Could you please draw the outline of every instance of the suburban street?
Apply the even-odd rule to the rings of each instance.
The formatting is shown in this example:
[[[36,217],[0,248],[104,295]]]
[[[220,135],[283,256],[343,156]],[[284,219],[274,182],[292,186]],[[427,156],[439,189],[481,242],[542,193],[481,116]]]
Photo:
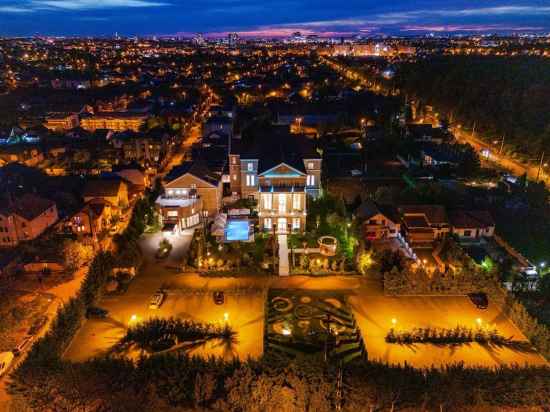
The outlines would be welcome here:
[[[481,153],[485,150],[490,150],[490,155],[488,160],[499,167],[508,171],[516,176],[520,176],[526,173],[529,178],[535,181],[538,179],[548,185],[550,185],[550,175],[548,167],[544,167],[545,160],[539,174],[539,163],[526,165],[515,160],[498,153],[497,149],[478,137],[469,132],[465,132],[458,127],[451,128],[454,135],[459,142],[470,144],[476,151],[483,160],[487,158]],[[372,81],[359,73],[355,72],[342,65],[338,65],[330,60],[322,60],[335,70],[336,70],[351,80],[358,80],[366,87],[372,91],[378,93],[383,92],[379,87],[372,87]],[[439,126],[436,119],[424,119],[425,122],[430,122],[435,127]]]
[[[451,129],[452,131],[458,141],[462,143],[468,143],[477,151],[482,159],[487,158],[481,153],[485,150],[490,150],[489,161],[510,172],[516,176],[520,176],[526,173],[530,179],[536,181],[537,177],[548,185],[550,185],[550,178],[549,169],[544,166],[544,161],[539,175],[539,166],[535,165],[527,166],[511,158],[498,154],[498,147],[492,146],[470,133],[456,127]]]

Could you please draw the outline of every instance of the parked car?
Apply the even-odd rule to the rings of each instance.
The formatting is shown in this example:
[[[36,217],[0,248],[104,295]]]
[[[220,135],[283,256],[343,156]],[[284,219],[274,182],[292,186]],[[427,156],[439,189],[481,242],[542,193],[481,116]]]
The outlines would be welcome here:
[[[222,291],[217,291],[213,293],[213,299],[215,304],[218,305],[222,305],[224,302],[224,292]]]
[[[149,305],[150,310],[151,309],[159,309],[163,302],[165,298],[165,293],[161,291],[157,291],[151,298]]]
[[[91,318],[104,318],[108,315],[108,311],[104,309],[97,307],[88,307],[86,311],[86,318],[90,319]]]
[[[468,295],[468,296],[474,305],[479,309],[487,309],[489,304],[487,295],[484,293],[481,292],[477,293],[472,293]]]
[[[33,336],[27,335],[16,347],[13,351],[14,356],[18,356],[23,352],[29,347],[31,346],[33,340]]]
[[[9,351],[11,352],[4,352],[0,353],[0,377],[4,375],[7,371],[12,362],[13,362],[14,356],[13,352]]]

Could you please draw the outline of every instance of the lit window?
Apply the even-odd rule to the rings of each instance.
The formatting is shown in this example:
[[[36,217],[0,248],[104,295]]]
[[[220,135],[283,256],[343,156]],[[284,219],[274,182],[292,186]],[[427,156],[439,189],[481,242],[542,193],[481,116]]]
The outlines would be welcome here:
[[[247,185],[248,186],[254,186],[255,184],[255,176],[253,175],[247,175],[246,179]]]
[[[264,209],[268,209],[268,210],[272,209],[272,195],[270,194],[265,194],[264,196],[263,194],[264,202]]]
[[[271,230],[273,226],[272,223],[272,219],[270,218],[265,218],[264,221],[264,229],[266,229]]]
[[[308,169],[314,169],[314,164],[313,162],[309,162],[308,165]]]
[[[254,163],[250,162],[248,163],[247,164],[247,170],[249,171],[253,171],[253,164]]]
[[[315,176],[313,175],[308,175],[307,178],[307,186],[314,186],[315,184]]]
[[[293,218],[292,222],[292,226],[293,230],[299,230],[300,228],[300,219],[298,218]]]
[[[237,175],[233,175],[232,177],[234,182],[235,181],[237,180]]]
[[[279,193],[278,198],[279,213],[286,213],[287,209],[287,200],[286,195],[282,194],[280,194]]]
[[[233,157],[232,160],[232,164],[234,164],[234,166],[237,162],[237,161],[236,157]]]
[[[178,217],[178,211],[167,211],[167,216],[170,217]]]
[[[300,195],[298,194],[294,194],[293,197],[293,209],[300,209]]]

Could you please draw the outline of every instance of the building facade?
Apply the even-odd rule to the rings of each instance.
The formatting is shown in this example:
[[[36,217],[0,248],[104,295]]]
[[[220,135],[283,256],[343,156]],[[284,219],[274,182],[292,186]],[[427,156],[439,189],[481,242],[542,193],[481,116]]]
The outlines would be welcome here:
[[[304,232],[307,213],[307,196],[316,197],[320,195],[321,189],[321,171],[322,161],[313,144],[308,138],[302,135],[291,135],[287,127],[275,127],[253,145],[248,147],[243,144],[233,144],[229,157],[229,171],[230,189],[233,196],[248,199],[252,199],[257,202],[260,221],[260,229],[277,233]]]
[[[222,206],[223,186],[221,179],[216,176],[201,162],[185,162],[184,164],[171,171],[165,180],[164,187],[165,193],[157,198],[156,205],[163,225],[174,225],[178,231],[193,227],[206,220],[210,220],[216,216]]]
[[[125,112],[105,112],[92,115],[83,116],[80,121],[81,127],[86,130],[92,132],[99,129],[105,129],[120,132],[128,130],[138,132],[145,123],[148,116],[145,114]]]
[[[15,246],[20,242],[34,239],[40,235],[48,228],[56,223],[58,219],[58,214],[55,202],[38,196],[33,194],[27,194],[15,200],[8,206],[0,209],[0,247],[10,247]]]

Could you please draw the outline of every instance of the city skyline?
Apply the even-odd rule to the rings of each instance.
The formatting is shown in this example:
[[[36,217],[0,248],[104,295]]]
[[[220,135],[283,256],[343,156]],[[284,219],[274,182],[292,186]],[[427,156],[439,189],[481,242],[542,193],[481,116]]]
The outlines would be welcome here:
[[[229,32],[237,32],[242,37],[285,37],[298,30],[306,35],[313,34],[326,37],[345,36],[356,34],[372,35],[381,34],[412,35],[430,32],[441,33],[497,33],[550,32],[550,1],[529,2],[525,1],[492,0],[481,2],[455,0],[442,3],[431,0],[421,0],[413,4],[405,0],[401,0],[386,4],[370,0],[365,1],[349,0],[344,7],[325,0],[313,2],[306,0],[259,1],[255,0],[207,0],[191,4],[176,0],[4,0],[0,3],[0,36],[24,36],[35,35],[80,36],[109,35],[117,32],[122,35],[173,35],[190,36],[199,32],[211,37],[223,37]]]

